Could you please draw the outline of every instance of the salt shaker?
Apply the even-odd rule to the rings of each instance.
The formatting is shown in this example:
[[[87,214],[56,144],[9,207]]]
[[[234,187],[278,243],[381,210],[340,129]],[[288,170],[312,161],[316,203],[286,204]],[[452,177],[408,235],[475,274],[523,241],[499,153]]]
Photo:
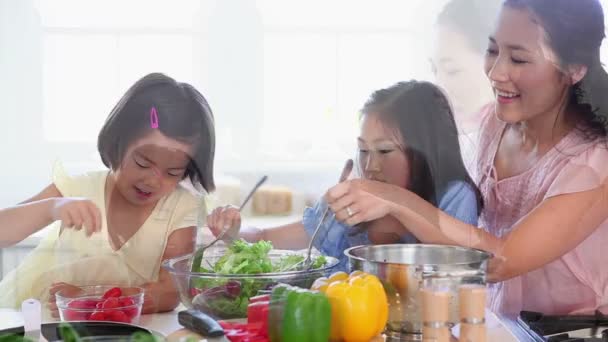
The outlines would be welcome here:
[[[22,312],[24,323],[24,336],[34,341],[39,341],[41,336],[41,322],[42,318],[41,309],[41,304],[38,300],[34,299],[27,299],[21,303]]]
[[[459,303],[460,327],[460,342],[487,342],[487,334],[485,320],[486,287],[481,285],[462,285],[459,290]]]
[[[449,342],[451,337],[449,318],[449,303],[452,295],[447,291],[435,290],[426,288],[420,290],[420,293],[422,301],[422,320],[423,324],[422,331],[422,338],[424,342]]]

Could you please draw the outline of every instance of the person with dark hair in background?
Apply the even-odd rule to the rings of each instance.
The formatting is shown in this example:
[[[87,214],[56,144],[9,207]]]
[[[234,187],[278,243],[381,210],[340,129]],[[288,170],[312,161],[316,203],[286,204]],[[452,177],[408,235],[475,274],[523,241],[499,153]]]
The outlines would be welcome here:
[[[399,83],[373,93],[361,111],[361,128],[358,140],[358,152],[355,163],[355,178],[368,179],[410,190],[432,206],[437,207],[456,218],[475,225],[482,207],[480,194],[463,165],[458,142],[458,134],[450,106],[443,92],[430,82],[410,81]],[[351,228],[338,222],[332,215],[323,222],[314,245],[323,253],[341,259],[341,269],[348,267],[343,251],[350,246],[373,243],[418,242],[411,234],[407,233],[399,222],[390,216],[379,217],[353,236]],[[315,229],[321,220],[328,204],[321,200],[314,207],[305,209],[302,221],[274,228],[260,229],[246,226],[240,233],[247,241],[270,240],[276,247],[293,249],[306,247]],[[229,206],[215,209],[208,217],[207,224],[214,234],[218,234],[227,227],[235,230],[240,228],[240,216],[238,208]]]
[[[329,190],[326,197],[337,218],[350,226],[389,215],[396,218],[422,242],[473,247],[493,253],[488,276],[490,283],[489,308],[496,313],[518,314],[522,309],[550,314],[592,313],[595,309],[608,313],[608,255],[604,250],[608,244],[608,95],[608,75],[600,63],[600,47],[605,36],[603,11],[599,0],[505,0],[495,28],[489,39],[484,67],[495,95],[495,101],[483,109],[478,166],[479,184],[484,200],[484,209],[480,219],[481,229],[445,214],[409,190],[374,181],[344,182]]]
[[[483,62],[487,47],[487,37],[491,32],[501,4],[501,0],[452,0],[444,6],[437,19],[434,49],[431,64],[438,85],[445,90],[454,110],[454,114],[459,131],[459,139],[464,162],[472,178],[476,181],[476,157],[481,117],[480,111],[482,107],[494,100],[490,85],[483,69]]]
[[[143,313],[173,310],[179,303],[178,293],[169,274],[160,268],[162,260],[191,253],[194,249],[198,220],[206,214],[201,195],[214,190],[213,165],[215,146],[214,121],[210,107],[204,97],[189,84],[179,82],[162,74],[149,74],[138,81],[125,93],[108,117],[98,137],[98,149],[102,160],[109,170],[91,172],[71,177],[61,168],[55,168],[52,183],[39,194],[17,206],[0,210],[0,226],[7,227],[0,235],[3,245],[12,244],[49,225],[50,230],[41,243],[11,272],[0,283],[0,307],[18,307],[28,297],[48,302],[51,315],[56,313],[55,292],[76,286],[97,285],[140,286],[145,290]]]

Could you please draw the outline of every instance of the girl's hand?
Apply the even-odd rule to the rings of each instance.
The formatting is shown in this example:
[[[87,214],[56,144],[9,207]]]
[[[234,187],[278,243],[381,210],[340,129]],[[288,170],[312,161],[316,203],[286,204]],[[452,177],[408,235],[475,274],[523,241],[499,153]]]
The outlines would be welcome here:
[[[362,222],[367,222],[378,219],[390,214],[393,205],[395,204],[386,199],[391,197],[392,189],[390,185],[379,182],[366,180],[350,180],[341,183],[329,189],[324,197],[330,208],[335,214],[336,219],[343,222],[348,225],[353,226]]]
[[[223,238],[233,239],[238,237],[241,224],[241,217],[239,209],[231,205],[222,207],[219,207],[213,210],[207,217],[207,225],[215,237],[219,236],[224,230],[228,229]]]
[[[47,306],[53,318],[59,318],[59,314],[58,309],[56,303],[56,293],[63,290],[68,291],[74,291],[74,293],[80,291],[80,288],[77,286],[69,284],[62,282],[57,283],[53,283],[49,289],[49,298],[47,304]]]
[[[259,228],[255,227],[245,227],[240,230],[239,237],[250,243],[254,243],[264,239],[265,238],[263,230]]]
[[[62,221],[62,227],[80,230],[84,227],[87,236],[91,235],[95,232],[100,232],[102,223],[101,218],[101,213],[98,207],[90,200],[83,198],[58,197],[54,199],[53,205],[51,211],[51,216],[54,221],[58,220]]]
[[[146,285],[142,286],[144,289],[144,300],[142,306],[142,314],[146,313],[147,314],[154,313],[158,312],[159,304],[158,296],[153,295],[150,286],[150,284],[144,284]]]

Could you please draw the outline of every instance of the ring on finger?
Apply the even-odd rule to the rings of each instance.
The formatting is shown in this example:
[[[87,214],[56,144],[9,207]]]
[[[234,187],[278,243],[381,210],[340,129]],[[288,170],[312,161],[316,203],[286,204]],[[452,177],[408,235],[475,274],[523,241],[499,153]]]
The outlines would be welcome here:
[[[354,214],[349,206],[347,206],[346,209],[346,211],[349,217],[352,217],[353,215]]]

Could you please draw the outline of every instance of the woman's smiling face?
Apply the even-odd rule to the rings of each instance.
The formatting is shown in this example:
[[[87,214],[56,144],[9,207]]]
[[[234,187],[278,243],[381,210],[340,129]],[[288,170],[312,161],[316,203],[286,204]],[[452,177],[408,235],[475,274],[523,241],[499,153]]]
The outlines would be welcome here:
[[[552,49],[547,45],[545,31],[528,10],[504,6],[500,13],[496,29],[489,39],[488,49],[485,60],[485,70],[493,89],[496,101],[496,113],[501,120],[513,124],[529,120],[533,118],[547,114],[555,113],[564,102],[569,84],[564,74],[559,68],[559,61]]]

